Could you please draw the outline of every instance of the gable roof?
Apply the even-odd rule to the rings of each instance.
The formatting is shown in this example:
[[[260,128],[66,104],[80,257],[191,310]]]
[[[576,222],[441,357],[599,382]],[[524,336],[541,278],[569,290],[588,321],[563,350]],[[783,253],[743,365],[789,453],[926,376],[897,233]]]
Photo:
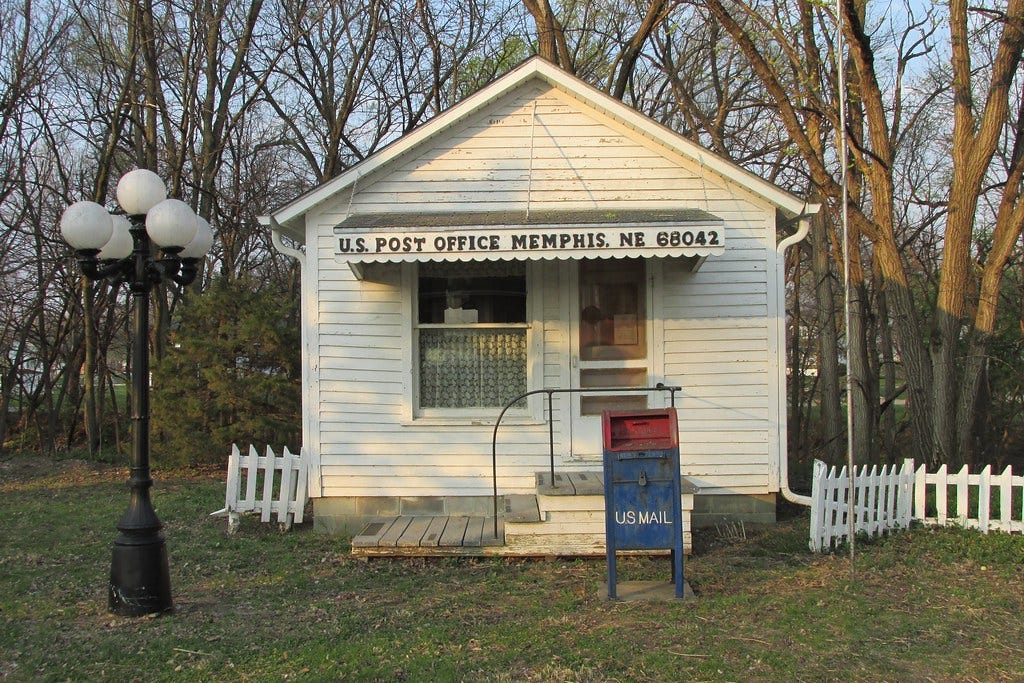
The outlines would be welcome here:
[[[786,217],[798,216],[808,208],[804,200],[717,155],[595,88],[540,57],[533,57],[483,88],[334,178],[314,188],[259,220],[262,225],[274,225],[301,242],[304,238],[304,216],[355,183],[358,178],[364,177],[433,137],[463,121],[489,104],[536,78],[563,92],[624,125],[685,157],[698,161],[702,167],[720,175],[773,205]]]

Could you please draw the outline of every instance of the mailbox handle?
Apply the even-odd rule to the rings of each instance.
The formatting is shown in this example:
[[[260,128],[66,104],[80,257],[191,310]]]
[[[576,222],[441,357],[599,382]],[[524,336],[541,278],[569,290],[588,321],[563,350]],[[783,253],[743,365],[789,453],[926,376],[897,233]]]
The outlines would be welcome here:
[[[616,453],[616,457],[618,461],[626,460],[649,459],[666,459],[668,454],[661,452],[656,455],[652,455],[645,451],[627,451],[620,453]]]

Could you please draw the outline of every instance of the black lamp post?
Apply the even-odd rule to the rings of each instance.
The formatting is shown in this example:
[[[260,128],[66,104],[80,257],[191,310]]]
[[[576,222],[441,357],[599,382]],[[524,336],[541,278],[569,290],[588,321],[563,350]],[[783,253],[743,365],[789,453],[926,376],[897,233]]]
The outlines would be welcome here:
[[[120,533],[114,542],[109,587],[109,610],[118,615],[135,616],[172,610],[168,557],[160,523],[150,498],[149,347],[149,292],[164,279],[185,286],[195,280],[198,263],[213,242],[209,223],[198,217],[186,203],[168,198],[164,183],[155,173],[141,168],[125,174],[117,185],[117,202],[127,216],[111,215],[103,206],[86,200],[67,207],[59,223],[62,236],[75,250],[82,273],[91,280],[106,278],[127,284],[133,300],[132,403],[132,447],[129,486],[131,494],[129,505],[117,526]],[[160,258],[153,253],[152,244],[161,249]]]

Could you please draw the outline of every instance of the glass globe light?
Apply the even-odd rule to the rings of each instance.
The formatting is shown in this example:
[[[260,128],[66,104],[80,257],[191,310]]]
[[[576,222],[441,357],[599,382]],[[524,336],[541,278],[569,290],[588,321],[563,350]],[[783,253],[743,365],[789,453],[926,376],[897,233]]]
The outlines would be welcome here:
[[[98,255],[98,259],[121,260],[131,255],[134,249],[134,240],[130,232],[130,222],[126,217],[114,214],[111,218],[113,226],[113,231],[110,238],[100,251]]]
[[[167,189],[162,179],[155,173],[146,169],[136,169],[125,174],[119,181],[116,190],[117,199],[119,204],[128,215],[142,215],[148,213],[150,209],[167,197]]]
[[[184,247],[195,237],[198,228],[196,215],[189,205],[177,199],[165,199],[151,208],[146,215],[146,230],[151,240],[157,245],[167,250]]]
[[[110,239],[113,229],[110,215],[104,207],[97,203],[89,201],[80,201],[72,204],[62,214],[59,225],[61,234],[65,241],[76,250],[99,250]]]
[[[179,258],[191,258],[198,259],[203,257],[208,251],[212,245],[213,241],[213,234],[212,229],[208,221],[198,215],[196,218],[197,226],[197,230],[195,235],[179,254]]]

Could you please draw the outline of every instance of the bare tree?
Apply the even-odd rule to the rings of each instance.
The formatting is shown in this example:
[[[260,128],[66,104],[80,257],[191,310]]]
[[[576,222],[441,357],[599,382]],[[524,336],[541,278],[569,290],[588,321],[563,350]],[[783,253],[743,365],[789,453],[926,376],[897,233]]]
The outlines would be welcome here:
[[[271,77],[264,87],[267,101],[286,130],[285,137],[301,156],[316,182],[321,182],[336,175],[377,146],[389,131],[387,108],[380,99],[383,93],[375,93],[368,85],[368,73],[375,62],[384,9],[378,0],[356,3],[308,2],[295,0],[279,5],[277,20],[283,28],[282,58],[274,64]]]
[[[958,342],[968,318],[966,309],[976,292],[978,302],[971,331],[972,357],[982,357],[996,307],[997,289],[1012,245],[1021,233],[1018,206],[1020,179],[1012,165],[1001,178],[993,178],[993,158],[1009,122],[1009,96],[1018,72],[1024,39],[1024,1],[1011,0],[1005,11],[977,24],[972,37],[993,48],[988,59],[974,63],[982,54],[970,50],[967,38],[972,16],[964,2],[952,2],[946,18],[951,42],[952,97],[949,101],[954,121],[951,142],[953,161],[945,204],[945,219],[938,302],[930,314],[932,328],[928,335],[912,285],[912,263],[901,251],[895,176],[906,128],[923,109],[943,104],[941,90],[918,101],[919,110],[909,112],[901,78],[887,83],[874,49],[872,32],[866,25],[866,4],[849,0],[843,4],[843,25],[856,85],[855,112],[847,131],[857,178],[863,178],[863,197],[855,190],[850,210],[853,230],[869,239],[885,292],[908,385],[911,416],[919,455],[930,462],[957,462],[965,455],[955,446],[971,428],[977,395],[977,373],[974,362],[958,363]],[[766,46],[750,27],[758,8],[745,3],[710,0],[704,3],[715,20],[720,21],[741,48],[769,92],[814,181],[833,202],[841,193],[827,162],[806,136],[800,99],[791,93],[807,91],[796,81],[786,81],[765,54]],[[983,256],[980,289],[968,273],[977,206],[985,178],[1003,188],[1002,210],[995,215],[993,248]],[[903,33],[901,61],[923,52],[925,43],[908,39],[923,30],[912,25]],[[784,32],[774,32],[771,44],[790,54],[793,42]],[[839,118],[834,102],[820,102],[833,124]],[[985,92],[983,105],[975,104],[974,91]],[[977,12],[975,18],[987,17],[988,12]]]

